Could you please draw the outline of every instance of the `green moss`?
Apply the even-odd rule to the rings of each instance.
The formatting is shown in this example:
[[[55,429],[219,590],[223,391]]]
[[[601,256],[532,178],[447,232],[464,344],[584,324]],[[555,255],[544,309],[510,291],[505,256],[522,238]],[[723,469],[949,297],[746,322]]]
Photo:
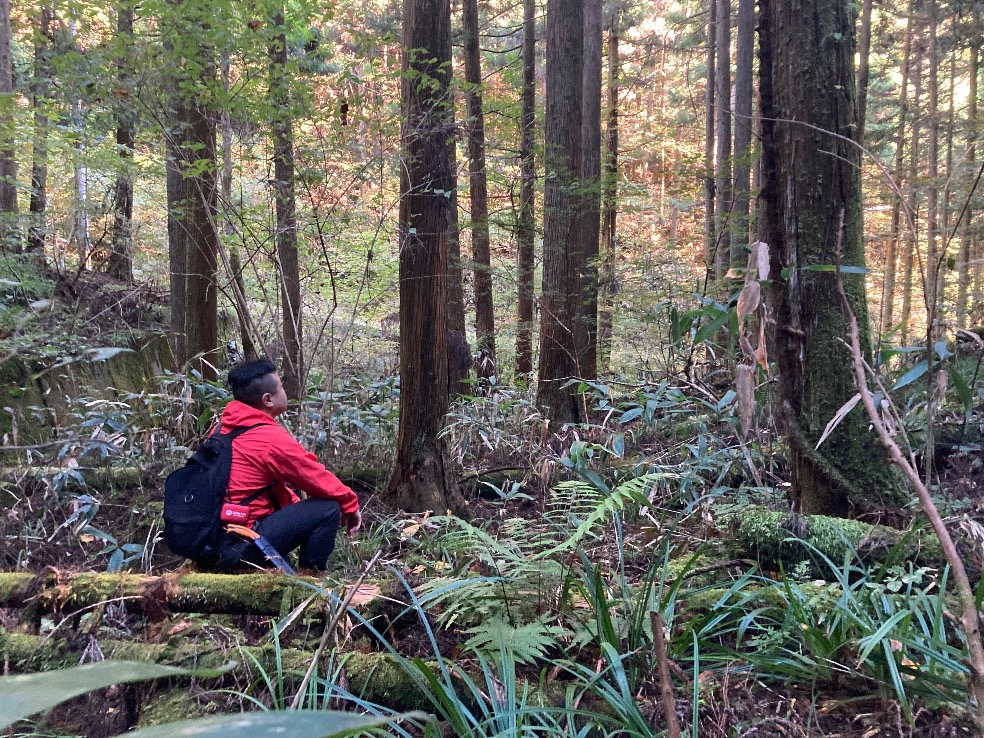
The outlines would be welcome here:
[[[218,711],[218,705],[212,702],[190,699],[187,688],[176,688],[161,694],[152,695],[141,707],[139,719],[136,727],[141,728],[170,723],[209,715]]]
[[[734,542],[740,555],[751,555],[767,568],[791,570],[802,562],[807,562],[811,576],[826,576],[831,573],[825,557],[838,567],[842,565],[846,556],[856,559],[880,561],[885,559],[905,537],[905,532],[884,526],[877,526],[853,520],[816,515],[802,516],[795,520],[788,513],[774,512],[761,508],[752,508],[737,515],[734,524]],[[927,533],[917,533],[906,540],[895,554],[897,560],[914,560],[921,564],[937,565],[942,562],[942,556],[938,540]]]

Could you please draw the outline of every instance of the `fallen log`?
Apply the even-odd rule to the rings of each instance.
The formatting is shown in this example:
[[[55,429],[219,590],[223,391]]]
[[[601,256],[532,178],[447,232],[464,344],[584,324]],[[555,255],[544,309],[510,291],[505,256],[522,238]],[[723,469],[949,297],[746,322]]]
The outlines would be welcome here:
[[[219,668],[234,660],[239,664],[221,681],[240,684],[254,682],[264,673],[276,679],[278,671],[298,684],[310,663],[312,652],[304,649],[278,647],[272,643],[261,646],[231,646],[212,639],[178,637],[161,644],[99,638],[99,649],[104,658],[200,668]],[[322,660],[319,676],[345,688],[360,698],[401,711],[418,709],[430,703],[405,668],[388,653],[353,652],[331,654]],[[52,638],[11,632],[0,628],[0,662],[10,663],[19,672],[45,671],[77,665],[88,644],[87,638],[61,641]]]
[[[237,614],[283,616],[312,595],[323,598],[311,585],[339,592],[341,584],[325,584],[320,580],[308,577],[290,577],[272,573],[231,575],[204,573],[181,573],[152,576],[134,574],[76,573],[49,570],[37,575],[26,573],[0,573],[0,607],[27,609],[29,618],[49,613],[67,614],[88,609],[109,601],[125,599],[136,606],[152,621],[162,621],[169,613]],[[361,587],[354,600],[354,605],[366,605],[378,599],[379,586],[369,584]]]
[[[836,567],[843,566],[846,555],[852,563],[892,561],[899,564],[909,561],[922,565],[941,568],[945,564],[938,539],[930,532],[923,530],[911,532],[880,525],[874,525],[855,520],[835,518],[819,515],[796,515],[751,506],[730,518],[730,552],[737,556],[754,559],[767,569],[791,571],[798,565],[807,567],[811,576],[829,579],[832,573],[826,559]]]

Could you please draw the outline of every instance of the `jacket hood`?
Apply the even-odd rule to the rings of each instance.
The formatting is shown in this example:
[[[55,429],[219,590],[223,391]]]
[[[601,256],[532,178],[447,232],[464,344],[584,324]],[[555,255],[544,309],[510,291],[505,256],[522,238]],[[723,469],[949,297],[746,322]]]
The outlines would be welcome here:
[[[221,420],[222,431],[227,432],[236,428],[260,424],[278,425],[275,419],[266,413],[236,400],[231,400],[224,409]]]

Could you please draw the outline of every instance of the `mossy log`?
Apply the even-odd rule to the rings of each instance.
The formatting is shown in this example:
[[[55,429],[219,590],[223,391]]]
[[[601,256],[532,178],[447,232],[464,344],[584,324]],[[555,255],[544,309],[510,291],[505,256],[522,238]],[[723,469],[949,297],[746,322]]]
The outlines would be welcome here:
[[[316,592],[310,585],[323,586],[332,590],[340,588],[335,584],[324,585],[319,579],[301,577],[290,577],[272,573],[230,575],[203,573],[170,574],[161,576],[145,576],[133,574],[69,573],[51,571],[36,575],[25,573],[0,573],[0,607],[29,608],[35,613],[72,613],[111,600],[125,598],[140,608],[150,620],[162,620],[171,612],[283,616]],[[369,616],[377,599],[366,603]]]
[[[731,522],[733,553],[758,560],[762,566],[772,570],[783,568],[788,571],[805,561],[813,574],[822,577],[831,575],[830,566],[823,561],[824,556],[839,568],[848,555],[855,561],[882,562],[892,557],[897,564],[909,561],[922,565],[941,567],[945,564],[938,539],[926,531],[908,532],[885,526],[869,524],[854,520],[815,515],[801,516],[754,507],[736,514]]]
[[[281,674],[299,683],[310,664],[313,652],[296,648],[276,648],[274,644],[253,647],[225,645],[212,638],[188,638],[174,637],[165,643],[150,643],[105,639],[99,639],[100,650],[106,659],[137,661],[198,668],[219,668],[233,660],[239,664],[214,687],[219,688],[222,682],[251,683],[261,678],[260,670],[276,680],[279,659]],[[349,692],[364,699],[402,711],[425,708],[429,703],[410,675],[390,654],[349,652],[335,655],[334,664],[326,658],[318,673],[330,679],[337,682],[342,676]],[[7,662],[20,672],[44,671],[77,665],[88,640],[60,641],[51,638],[10,632],[0,628],[0,660]]]

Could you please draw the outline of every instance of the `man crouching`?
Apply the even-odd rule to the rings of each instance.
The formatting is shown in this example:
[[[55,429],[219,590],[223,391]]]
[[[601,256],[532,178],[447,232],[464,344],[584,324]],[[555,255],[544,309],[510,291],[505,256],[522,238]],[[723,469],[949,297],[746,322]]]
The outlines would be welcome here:
[[[334,548],[337,530],[340,522],[351,536],[361,528],[362,519],[357,496],[283,428],[274,419],[287,409],[287,397],[274,364],[265,358],[238,364],[229,373],[229,382],[235,399],[229,402],[222,413],[221,428],[223,433],[254,426],[236,438],[232,446],[232,460],[226,503],[240,508],[244,520],[236,521],[252,529],[267,541],[284,557],[296,549],[299,568],[323,571]],[[268,565],[265,556],[250,540],[234,542],[222,552],[219,569],[236,570],[240,561],[258,566]],[[308,495],[303,501],[288,485]]]

